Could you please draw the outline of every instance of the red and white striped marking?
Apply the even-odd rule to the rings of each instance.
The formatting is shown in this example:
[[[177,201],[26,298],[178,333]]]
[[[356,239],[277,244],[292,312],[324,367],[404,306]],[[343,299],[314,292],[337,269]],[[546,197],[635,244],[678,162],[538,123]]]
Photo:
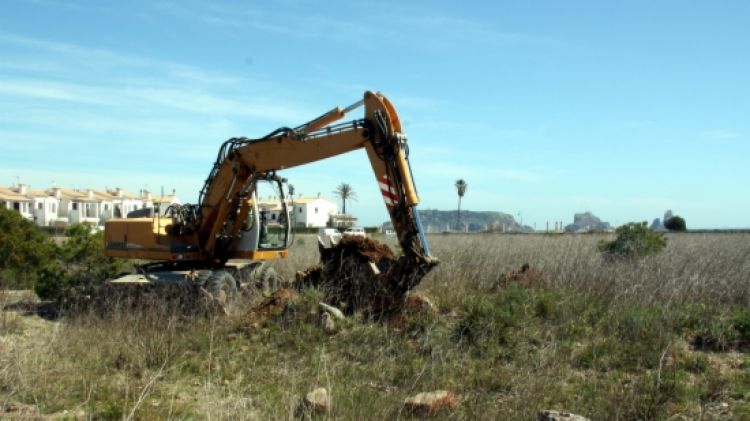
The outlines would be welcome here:
[[[398,203],[398,195],[393,183],[386,174],[378,178],[378,183],[380,187],[381,192],[386,205],[389,211]]]

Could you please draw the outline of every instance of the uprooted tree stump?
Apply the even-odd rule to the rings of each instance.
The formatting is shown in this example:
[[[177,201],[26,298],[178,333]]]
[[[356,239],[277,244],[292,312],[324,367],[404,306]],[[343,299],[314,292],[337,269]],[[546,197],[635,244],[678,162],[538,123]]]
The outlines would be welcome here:
[[[406,256],[396,257],[390,247],[370,238],[347,236],[330,248],[320,246],[321,263],[297,274],[296,281],[298,287],[317,286],[325,292],[324,302],[342,308],[345,313],[350,314],[358,310],[368,317],[379,320],[401,312],[404,307],[407,293],[418,284],[429,269],[413,259]]]

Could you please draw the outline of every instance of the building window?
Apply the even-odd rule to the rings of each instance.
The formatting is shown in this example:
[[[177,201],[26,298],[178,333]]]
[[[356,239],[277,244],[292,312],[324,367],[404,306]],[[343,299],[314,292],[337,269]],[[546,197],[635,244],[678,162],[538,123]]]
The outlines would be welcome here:
[[[104,210],[107,211],[109,210],[109,208],[108,204],[104,204]]]
[[[78,203],[74,202],[72,204],[72,210],[78,210]]]
[[[316,206],[314,209],[315,214],[318,214],[318,209]]]
[[[19,202],[14,202],[13,205],[14,210],[19,211],[20,213],[21,207]]]
[[[302,213],[303,210],[302,207],[299,207],[298,209],[298,213]]]
[[[43,203],[40,202],[39,204],[38,202],[37,209],[42,210],[43,208]]]

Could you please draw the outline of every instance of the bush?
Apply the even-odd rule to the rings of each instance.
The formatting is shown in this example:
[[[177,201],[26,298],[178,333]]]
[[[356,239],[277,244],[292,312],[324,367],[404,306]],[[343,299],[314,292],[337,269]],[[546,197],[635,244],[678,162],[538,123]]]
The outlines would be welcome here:
[[[639,259],[648,256],[655,255],[663,251],[666,246],[666,237],[662,234],[649,229],[646,222],[632,222],[621,226],[616,229],[617,238],[612,241],[601,241],[598,246],[599,250],[608,258]]]
[[[124,266],[122,261],[104,255],[104,244],[102,231],[91,234],[89,225],[77,224],[68,227],[65,231],[66,240],[63,245],[57,248],[56,259],[57,270],[53,272],[55,276],[42,279],[35,285],[35,292],[43,299],[57,299],[63,291],[76,287],[95,284],[100,284],[122,271]]]
[[[682,217],[678,216],[673,216],[664,222],[664,226],[670,231],[674,231],[683,232],[687,230],[685,221]]]
[[[52,276],[56,247],[49,237],[44,234],[33,222],[22,217],[17,211],[0,208],[0,286],[4,288],[17,289],[23,289],[32,288],[42,278]]]

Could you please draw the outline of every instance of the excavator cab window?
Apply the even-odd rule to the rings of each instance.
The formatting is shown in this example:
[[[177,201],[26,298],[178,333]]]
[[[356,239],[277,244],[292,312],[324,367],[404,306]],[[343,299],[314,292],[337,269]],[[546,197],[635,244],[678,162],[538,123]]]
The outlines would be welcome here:
[[[289,235],[289,223],[288,210],[283,190],[282,179],[275,177],[267,179],[261,179],[257,180],[255,193],[257,202],[259,230],[258,241],[258,249],[282,249],[287,247]]]

